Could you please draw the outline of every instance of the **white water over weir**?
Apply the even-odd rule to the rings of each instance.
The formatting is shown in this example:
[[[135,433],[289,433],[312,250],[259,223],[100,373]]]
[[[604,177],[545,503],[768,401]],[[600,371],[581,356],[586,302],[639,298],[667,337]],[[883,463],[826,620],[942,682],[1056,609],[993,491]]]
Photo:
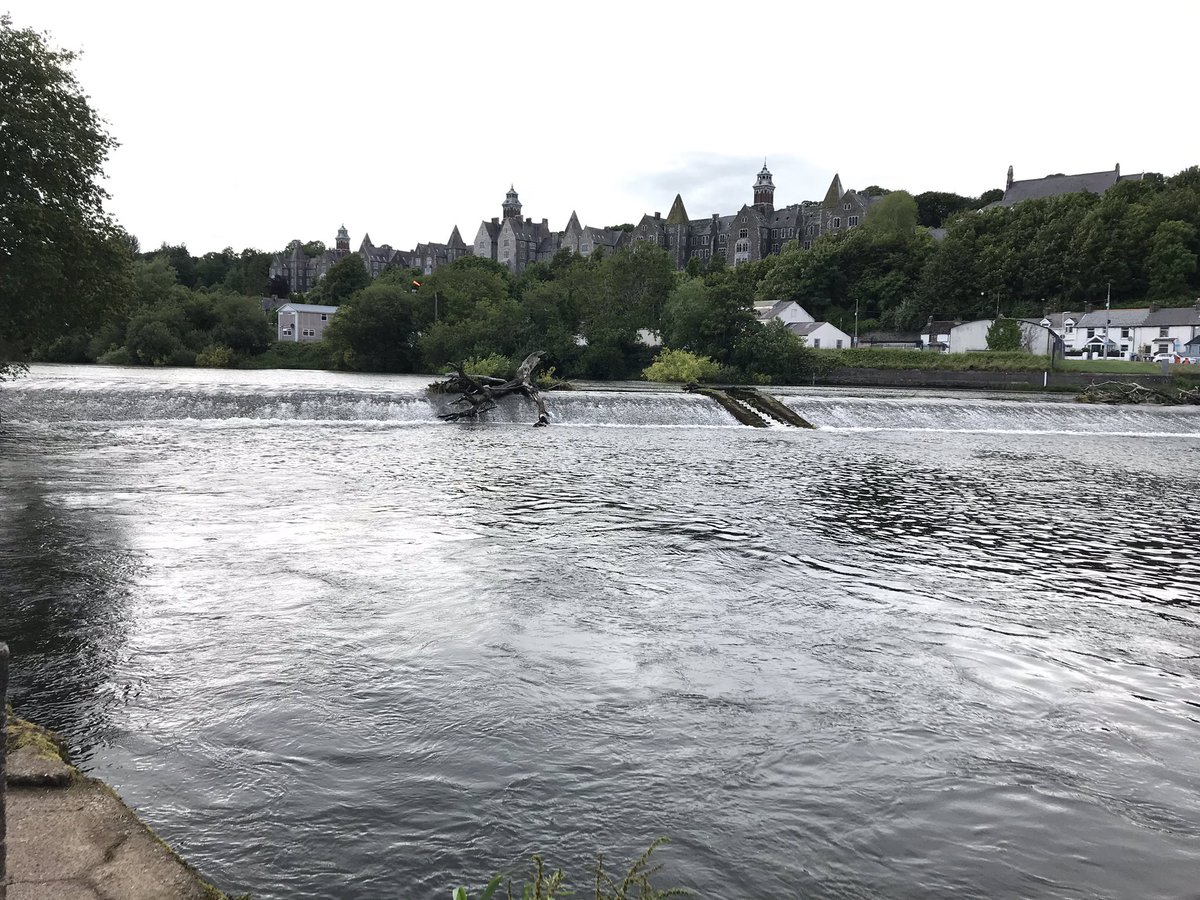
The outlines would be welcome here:
[[[173,420],[338,421],[464,427],[463,423],[442,423],[437,416],[449,410],[454,396],[428,393],[429,376],[349,376],[318,372],[160,371],[95,367],[39,366],[25,379],[4,386],[0,393],[0,420],[15,423],[169,421]],[[988,398],[967,394],[956,396],[863,396],[858,389],[810,394],[786,388],[787,394],[775,395],[814,426],[826,430],[895,430],[1200,436],[1200,407],[1102,406],[1076,403],[1067,398]],[[742,427],[711,398],[667,388],[657,390],[631,386],[545,393],[551,424],[571,426],[682,427]],[[530,424],[537,417],[533,407],[518,398],[506,398],[497,409],[484,415],[478,424]]]

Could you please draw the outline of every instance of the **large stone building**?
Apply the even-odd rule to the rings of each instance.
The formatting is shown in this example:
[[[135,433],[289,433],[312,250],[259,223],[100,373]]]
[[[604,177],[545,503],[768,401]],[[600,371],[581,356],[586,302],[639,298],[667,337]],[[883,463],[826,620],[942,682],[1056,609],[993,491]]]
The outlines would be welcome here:
[[[753,186],[753,201],[731,215],[712,214],[709,218],[692,219],[688,216],[681,196],[677,195],[665,220],[660,213],[644,215],[635,227],[630,240],[651,242],[667,251],[677,268],[683,269],[692,258],[705,262],[720,254],[730,266],[760,259],[780,251],[786,242],[796,239],[806,250],[820,235],[843,233],[859,225],[864,219],[871,204],[880,198],[844,189],[839,176],[835,175],[823,200],[803,202],[776,209],[774,201],[775,187],[772,174],[765,163]]]
[[[447,243],[420,243],[413,251],[399,251],[386,244],[375,246],[368,233],[364,236],[357,251],[371,277],[376,279],[387,267],[416,268],[429,275],[439,267],[471,253],[471,249],[462,240],[459,229],[455,226]],[[337,232],[334,248],[312,256],[305,254],[301,240],[292,240],[284,252],[272,258],[268,277],[285,279],[290,293],[305,293],[312,289],[331,267],[351,253],[349,233],[343,224]]]
[[[495,260],[505,265],[514,272],[520,272],[533,262],[551,260],[561,244],[561,235],[551,231],[547,219],[535,222],[524,217],[517,192],[511,185],[503,204],[501,217],[481,222],[472,249],[475,256]]]
[[[1142,180],[1143,174],[1121,176],[1118,163],[1113,170],[1072,175],[1056,174],[1037,179],[1015,180],[1013,166],[1008,167],[1004,197],[984,208],[1007,207],[1026,200],[1048,198],[1074,193],[1088,192],[1101,195],[1109,188],[1122,181]]]

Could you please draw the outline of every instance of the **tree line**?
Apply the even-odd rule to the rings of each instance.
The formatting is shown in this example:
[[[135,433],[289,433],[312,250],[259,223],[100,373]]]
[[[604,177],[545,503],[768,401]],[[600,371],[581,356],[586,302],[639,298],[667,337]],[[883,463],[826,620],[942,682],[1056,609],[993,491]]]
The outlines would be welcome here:
[[[73,54],[53,48],[42,33],[13,27],[7,15],[0,18],[0,169],[0,376],[7,360],[90,361],[152,365],[326,365],[360,371],[435,371],[450,363],[490,359],[496,368],[541,348],[562,376],[625,378],[639,374],[656,354],[647,338],[658,335],[666,348],[709,358],[722,378],[782,381],[804,376],[815,357],[786,327],[758,325],[752,304],[795,299],[815,317],[848,330],[916,331],[928,319],[1040,316],[1045,308],[1074,311],[1111,293],[1116,305],[1191,303],[1200,292],[1200,168],[1120,182],[1102,195],[1080,193],[987,209],[999,191],[972,198],[937,191],[916,196],[875,187],[866,192],[882,196],[857,229],[818,238],[808,249],[792,241],[780,253],[730,269],[719,256],[675,272],[665,252],[646,242],[585,258],[565,251],[516,275],[493,261],[466,257],[425,277],[409,270],[389,270],[372,282],[356,253],[338,262],[302,301],[341,306],[319,347],[277,345],[258,298],[282,287],[268,280],[270,253],[229,248],[195,257],[182,244],[145,252],[106,212],[98,179],[113,142],[72,76]],[[305,246],[305,253],[320,253],[320,242]]]

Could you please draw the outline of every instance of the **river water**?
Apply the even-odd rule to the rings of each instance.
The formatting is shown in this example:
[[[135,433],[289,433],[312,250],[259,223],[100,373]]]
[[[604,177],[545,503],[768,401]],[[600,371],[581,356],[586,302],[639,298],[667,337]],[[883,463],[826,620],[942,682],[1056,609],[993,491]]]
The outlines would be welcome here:
[[[1200,410],[1090,408],[1057,400],[790,389],[780,395],[819,429],[743,429],[707,399],[675,393],[591,391],[550,397],[551,428],[524,428],[534,414],[514,405],[487,426],[440,423],[417,378],[274,372],[144,371],[46,366],[0,389],[0,633],[13,647],[16,710],[65,731],[84,768],[111,783],[167,841],[221,887],[267,898],[431,898],[522,866],[532,851],[572,870],[583,893],[595,851],[622,862],[665,834],[663,878],[714,898],[1200,897]]]

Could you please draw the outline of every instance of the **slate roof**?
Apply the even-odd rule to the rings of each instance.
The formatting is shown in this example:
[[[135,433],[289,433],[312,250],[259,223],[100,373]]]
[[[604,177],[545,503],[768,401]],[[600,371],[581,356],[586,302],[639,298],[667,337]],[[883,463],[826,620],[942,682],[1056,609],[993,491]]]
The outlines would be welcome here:
[[[279,308],[282,311],[289,310],[297,312],[312,313],[336,313],[340,307],[333,306],[310,304],[289,303]]]
[[[799,336],[806,336],[828,323],[822,322],[807,322],[803,323],[792,323],[787,326],[792,332]]]
[[[1147,314],[1144,324],[1148,326],[1200,326],[1200,307],[1196,306],[1177,308],[1163,308]]]
[[[997,206],[1008,207],[1025,200],[1045,198],[1086,191],[1096,194],[1101,194],[1120,180],[1118,167],[1113,170],[1072,175],[1056,174],[1037,179],[1014,181],[1006,190],[1003,198],[988,206],[988,208]],[[1129,176],[1135,179],[1141,176]]]
[[[1149,314],[1148,308],[1115,308],[1110,310],[1100,309],[1085,313],[1076,319],[1076,327],[1089,328],[1102,328],[1107,324],[1111,327],[1134,327],[1146,324],[1146,319]]]
[[[920,334],[913,333],[872,331],[861,333],[858,340],[859,346],[877,344],[900,344],[916,346],[921,343]]]

